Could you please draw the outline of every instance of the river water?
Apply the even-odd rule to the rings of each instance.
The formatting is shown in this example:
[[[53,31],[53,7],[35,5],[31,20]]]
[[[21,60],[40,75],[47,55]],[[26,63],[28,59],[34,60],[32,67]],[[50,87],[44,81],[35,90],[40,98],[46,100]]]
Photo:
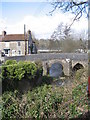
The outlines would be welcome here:
[[[70,82],[71,82],[71,78],[61,76],[63,75],[63,66],[59,63],[56,63],[52,64],[52,65],[49,71],[49,75],[54,78],[55,78],[55,82],[54,80],[53,85],[60,86],[62,86]],[[63,79],[63,80],[62,81],[62,79]]]
[[[62,81],[62,76],[61,78],[57,78],[53,81],[52,85],[54,85],[58,87],[60,87],[68,84],[69,86],[72,82],[72,79],[70,78],[64,78]]]
[[[52,64],[52,65],[49,71],[49,75],[52,77],[58,78],[58,77],[62,76],[63,72],[63,66],[59,63],[56,63]]]

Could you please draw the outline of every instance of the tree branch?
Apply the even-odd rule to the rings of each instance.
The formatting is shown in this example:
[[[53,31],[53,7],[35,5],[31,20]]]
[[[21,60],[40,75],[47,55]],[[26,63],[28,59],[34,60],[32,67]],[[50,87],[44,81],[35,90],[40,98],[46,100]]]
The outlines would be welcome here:
[[[72,24],[70,26],[74,23],[74,21],[81,18],[83,13],[86,13],[88,18],[88,13],[86,8],[88,7],[88,1],[82,2],[75,2],[72,0],[72,2],[53,2],[53,4],[52,4],[54,8],[51,12],[49,12],[52,16],[52,14],[57,8],[64,12],[68,12],[69,11],[75,14],[76,15],[74,19],[73,20]]]
[[[74,5],[77,6],[85,4],[89,3],[88,2],[87,0],[86,2],[82,2],[78,3],[77,2],[73,2]]]

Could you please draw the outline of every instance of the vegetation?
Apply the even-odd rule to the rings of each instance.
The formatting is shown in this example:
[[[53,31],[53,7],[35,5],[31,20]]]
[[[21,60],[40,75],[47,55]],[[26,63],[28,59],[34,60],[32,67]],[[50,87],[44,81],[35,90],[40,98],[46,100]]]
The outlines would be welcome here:
[[[1,77],[2,79],[3,91],[7,90],[11,90],[18,89],[19,81],[22,81],[20,82],[24,81],[24,82],[26,81],[30,83],[32,85],[34,85],[36,83],[40,76],[42,76],[42,67],[38,65],[37,65],[34,63],[26,61],[26,62],[21,61],[17,63],[14,59],[14,62],[13,60],[9,60],[5,62],[6,63],[2,65],[2,72]]]
[[[1,105],[0,108],[2,108],[2,113],[3,119],[7,119],[9,120],[10,118],[14,119],[15,118],[19,119],[20,118],[30,118],[43,119],[48,118],[46,119],[53,118],[59,118],[66,119],[75,118],[79,118],[79,119],[83,116],[85,119],[86,117],[85,115],[88,111],[88,101],[86,89],[87,83],[87,70],[85,69],[81,70],[78,70],[75,75],[75,76],[71,82],[70,83],[68,82],[63,86],[58,87],[52,84],[48,84],[48,81],[52,79],[51,78],[47,76],[42,77],[42,83],[45,83],[38,86],[37,86],[32,89],[27,91],[26,93],[22,93],[20,92],[16,89],[13,90],[15,91],[4,91],[2,96],[3,108]],[[37,66],[36,64],[32,63],[32,64],[25,61],[24,66],[28,64],[27,69],[29,65],[33,65],[33,68]],[[33,80],[32,74],[30,77],[30,81],[32,79],[34,83],[37,82]],[[17,65],[21,65],[21,61],[20,63],[14,64]],[[32,66],[30,69],[30,74],[31,72],[31,70]],[[5,67],[6,69],[6,66],[2,66]],[[39,70],[39,67],[38,68]]]
[[[46,40],[42,39],[38,41],[39,45],[38,43],[38,49],[43,49],[41,50],[45,49],[44,50],[46,49],[51,50],[61,50],[63,52],[74,52],[79,49],[83,49],[83,51],[86,51],[88,47],[87,40],[87,38],[85,36],[87,36],[85,32],[81,34],[84,35],[84,37],[78,34],[79,35],[74,35],[73,33],[75,32],[70,28],[68,28],[67,24],[65,25],[62,23],[60,23],[57,28],[56,28],[52,34],[50,39]]]
[[[85,51],[87,50],[87,41],[83,41],[82,39],[79,40],[75,39],[75,40],[72,38],[68,37],[68,38],[63,39],[65,40],[59,39],[61,40],[56,39],[55,41],[55,39],[51,39],[45,40],[42,39],[37,42],[39,42],[38,47],[38,49],[45,50],[45,49],[52,50],[60,50],[62,52],[70,52],[68,53],[73,52],[75,52],[75,50],[82,49]],[[73,46],[70,46],[71,45]]]

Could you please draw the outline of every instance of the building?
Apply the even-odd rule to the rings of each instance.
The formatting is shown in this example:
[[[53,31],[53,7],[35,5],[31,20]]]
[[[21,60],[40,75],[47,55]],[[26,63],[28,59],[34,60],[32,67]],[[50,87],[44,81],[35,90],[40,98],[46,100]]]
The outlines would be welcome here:
[[[37,51],[32,52],[33,50],[33,43],[36,47],[34,40],[33,42],[31,32],[30,30],[25,34],[7,34],[6,31],[3,31],[1,36],[0,34],[0,53],[3,53],[7,56],[18,56],[22,55],[31,54],[37,53]]]

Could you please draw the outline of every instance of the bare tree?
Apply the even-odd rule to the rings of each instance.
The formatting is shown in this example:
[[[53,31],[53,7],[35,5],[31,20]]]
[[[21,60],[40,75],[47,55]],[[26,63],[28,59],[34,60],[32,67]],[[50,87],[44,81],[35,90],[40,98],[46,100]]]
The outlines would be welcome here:
[[[52,33],[51,38],[53,40],[63,40],[70,36],[71,32],[71,28],[69,28],[67,24],[65,25],[64,26],[62,22],[61,24],[59,24],[55,31]]]
[[[60,23],[54,32],[52,33],[51,38],[51,39],[55,40],[59,39],[57,40],[60,40],[64,38],[64,32],[63,34],[65,26],[64,27],[63,23]]]
[[[77,20],[81,18],[83,14],[86,14],[87,17],[89,17],[88,9],[88,5],[89,5],[90,5],[90,4],[90,2],[87,0],[81,0],[83,1],[79,0],[70,0],[67,2],[61,2],[61,0],[56,0],[56,2],[52,2],[51,5],[53,6],[53,10],[49,12],[51,15],[52,15],[55,10],[58,9],[62,10],[64,12],[73,12],[71,13],[75,14],[75,16],[73,20],[73,21],[69,27],[73,24],[75,20]],[[90,6],[89,6],[89,7],[90,10]]]

